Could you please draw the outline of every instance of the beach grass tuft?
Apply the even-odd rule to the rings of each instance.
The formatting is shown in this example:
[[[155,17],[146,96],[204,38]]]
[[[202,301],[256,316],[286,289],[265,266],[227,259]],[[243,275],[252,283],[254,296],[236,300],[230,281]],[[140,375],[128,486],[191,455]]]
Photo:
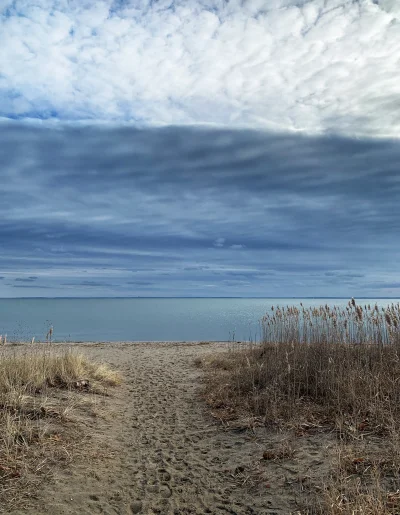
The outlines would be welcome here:
[[[71,456],[66,447],[74,446],[76,442],[68,441],[68,431],[71,421],[71,415],[80,403],[84,404],[93,401],[96,393],[105,392],[108,387],[118,385],[121,381],[120,375],[107,366],[91,362],[81,354],[67,349],[52,347],[41,347],[33,348],[4,346],[0,351],[0,505],[7,510],[23,507],[34,485],[38,484],[42,475],[49,472],[54,464]]]

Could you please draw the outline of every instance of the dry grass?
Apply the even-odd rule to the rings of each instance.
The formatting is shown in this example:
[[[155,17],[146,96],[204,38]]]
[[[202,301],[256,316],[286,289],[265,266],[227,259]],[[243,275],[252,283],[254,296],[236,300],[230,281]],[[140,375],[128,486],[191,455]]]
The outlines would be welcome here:
[[[12,508],[21,507],[43,476],[49,472],[54,464],[71,459],[71,452],[78,440],[82,440],[84,435],[71,422],[71,414],[79,407],[91,405],[94,401],[93,392],[105,392],[108,387],[117,385],[120,381],[119,375],[105,366],[92,363],[81,355],[68,350],[51,348],[41,349],[13,349],[5,346],[0,352],[0,512],[7,512]]]
[[[400,513],[400,505],[399,474],[400,468],[398,432],[383,441],[358,440],[349,444],[338,444],[332,463],[332,474],[325,482],[322,496],[319,503],[317,513],[328,513],[332,515],[387,515]]]
[[[383,433],[394,426],[398,428],[400,421],[400,346],[391,345],[380,347],[373,345],[330,344],[266,343],[260,346],[254,345],[244,349],[232,349],[225,355],[216,357],[208,363],[209,368],[218,371],[210,376],[209,400],[214,407],[221,405],[236,411],[250,412],[261,418],[266,425],[277,426],[304,422],[335,427],[344,434],[353,429]]]
[[[248,425],[260,424],[283,431],[292,431],[299,436],[315,431],[332,432],[337,439],[337,447],[332,457],[331,473],[324,480],[312,504],[303,513],[378,515],[400,513],[400,366],[400,305],[392,305],[383,310],[375,306],[358,306],[353,299],[345,309],[324,307],[308,309],[294,307],[274,308],[263,318],[264,340],[261,344],[231,346],[227,352],[206,358],[202,364],[207,372],[206,397],[213,415],[225,423],[232,424],[234,419],[245,420]]]
[[[377,305],[357,305],[353,298],[345,308],[335,306],[331,307],[327,305],[316,308],[305,308],[300,302],[300,308],[293,306],[282,307],[278,306],[271,308],[271,312],[266,314],[262,319],[263,341],[273,343],[344,343],[349,344],[373,343],[378,345],[400,343],[400,303],[392,304],[384,308]]]

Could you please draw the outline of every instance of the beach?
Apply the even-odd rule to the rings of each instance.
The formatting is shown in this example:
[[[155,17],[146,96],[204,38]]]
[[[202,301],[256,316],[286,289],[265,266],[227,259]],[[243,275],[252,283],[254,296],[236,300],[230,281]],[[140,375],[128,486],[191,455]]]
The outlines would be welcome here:
[[[154,342],[146,343],[81,344],[68,346],[92,360],[109,364],[112,368],[120,371],[123,377],[122,384],[108,393],[102,401],[101,416],[79,414],[78,453],[68,465],[56,464],[52,472],[22,509],[13,511],[13,515],[44,513],[54,515],[91,514],[124,515],[137,513],[150,514],[280,514],[295,513],[297,491],[290,486],[291,480],[307,474],[318,474],[323,466],[321,437],[303,438],[295,460],[263,462],[263,450],[282,439],[282,435],[269,432],[262,428],[249,428],[222,423],[213,417],[202,398],[202,371],[194,362],[208,355],[226,349],[227,343]]]

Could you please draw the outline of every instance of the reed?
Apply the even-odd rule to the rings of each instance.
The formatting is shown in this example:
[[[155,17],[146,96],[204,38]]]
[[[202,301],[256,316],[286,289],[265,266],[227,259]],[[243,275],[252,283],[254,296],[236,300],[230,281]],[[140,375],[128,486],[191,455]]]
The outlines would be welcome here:
[[[352,298],[346,308],[325,306],[310,308],[293,306],[273,307],[262,319],[262,342],[254,344],[238,345],[232,344],[227,351],[205,359],[202,364],[207,372],[206,398],[215,416],[227,423],[234,418],[248,421],[249,417],[265,426],[282,431],[297,431],[301,428],[310,427],[336,435],[338,449],[362,440],[367,446],[361,455],[363,463],[370,463],[368,470],[353,474],[344,471],[343,459],[332,461],[332,473],[322,487],[324,494],[312,509],[303,513],[350,514],[371,514],[400,513],[400,496],[394,495],[393,487],[400,488],[400,452],[393,452],[393,448],[400,449],[400,304],[391,304],[384,308],[368,305],[361,306]],[[373,449],[378,450],[379,458],[369,457]],[[390,471],[386,465],[391,462]]]
[[[335,343],[354,344],[371,343],[380,345],[400,343],[400,303],[393,304],[380,308],[376,305],[358,305],[352,298],[345,308],[325,306],[305,308],[301,303],[300,308],[294,306],[278,307],[272,307],[271,312],[266,314],[262,320],[263,343]]]

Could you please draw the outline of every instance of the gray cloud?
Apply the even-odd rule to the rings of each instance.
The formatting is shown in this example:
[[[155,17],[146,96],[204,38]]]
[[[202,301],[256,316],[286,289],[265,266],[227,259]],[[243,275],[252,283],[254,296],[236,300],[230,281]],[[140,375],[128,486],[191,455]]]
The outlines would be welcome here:
[[[28,291],[35,294],[43,288],[54,288],[54,295],[71,296],[84,295],[96,288],[96,295],[237,295],[292,296],[376,294],[389,291],[384,285],[397,282],[398,237],[400,222],[398,215],[400,142],[386,139],[354,139],[336,136],[281,135],[262,132],[180,127],[138,129],[134,128],[72,127],[45,128],[14,122],[0,125],[0,159],[2,167],[0,218],[0,273],[14,283],[2,285],[2,296],[12,295],[15,286],[36,286]]]
[[[225,242],[225,238],[222,238],[220,237],[216,239],[213,244],[215,247],[219,247],[220,248],[224,246]]]
[[[13,279],[17,282],[33,282],[37,280],[37,276],[30,276],[28,277],[20,277]]]
[[[40,292],[41,290],[54,289],[56,288],[52,286],[37,285],[27,284],[22,285],[20,284],[14,284],[10,286],[13,288],[33,289],[37,292]]]
[[[382,290],[386,290],[391,289],[396,290],[400,290],[400,282],[398,281],[394,281],[392,282],[377,282],[367,283],[367,284],[363,286],[367,288],[372,288]]]
[[[400,6],[395,0],[325,0],[270,0],[264,3],[257,0],[223,2],[218,0],[127,0],[123,2],[108,0],[79,2],[19,0],[0,4],[0,29],[2,36],[2,51],[0,57],[0,116],[8,118],[67,120],[125,121],[140,124],[202,124],[257,127],[275,131],[338,132],[351,135],[398,136],[400,128],[399,103],[398,56],[400,52]]]

